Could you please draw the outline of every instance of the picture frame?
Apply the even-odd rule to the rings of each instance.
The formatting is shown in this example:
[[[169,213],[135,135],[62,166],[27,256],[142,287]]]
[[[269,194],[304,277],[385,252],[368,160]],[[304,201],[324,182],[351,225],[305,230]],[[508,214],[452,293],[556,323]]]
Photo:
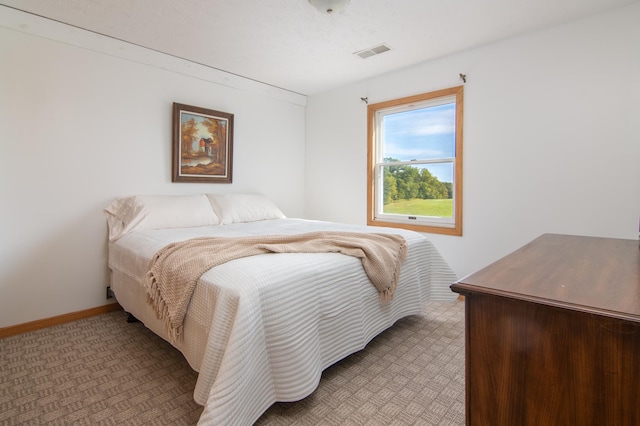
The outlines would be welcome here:
[[[172,182],[232,183],[234,114],[173,102],[173,135]]]

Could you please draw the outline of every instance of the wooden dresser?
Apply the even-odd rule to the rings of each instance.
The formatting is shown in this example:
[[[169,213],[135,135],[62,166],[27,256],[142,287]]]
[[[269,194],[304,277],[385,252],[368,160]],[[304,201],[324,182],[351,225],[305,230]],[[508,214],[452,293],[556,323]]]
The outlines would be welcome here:
[[[545,234],[502,259],[452,285],[453,291],[465,296],[466,370],[466,425],[496,426],[555,425],[640,425],[640,250],[638,241],[630,240]]]

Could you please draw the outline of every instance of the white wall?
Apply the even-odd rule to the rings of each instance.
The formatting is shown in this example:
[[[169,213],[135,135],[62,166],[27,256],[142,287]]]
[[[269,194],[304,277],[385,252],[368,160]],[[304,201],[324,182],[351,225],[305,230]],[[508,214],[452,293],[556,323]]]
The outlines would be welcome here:
[[[464,199],[463,237],[429,235],[460,278],[479,269],[543,233],[559,233],[637,239],[640,211],[640,130],[640,3],[616,11],[453,55],[336,90],[309,97],[307,105],[306,196],[306,214],[308,218],[366,224],[366,106],[359,97],[367,97],[372,103],[462,84],[458,74],[466,74],[464,113]]]
[[[224,192],[261,192],[273,199],[288,216],[302,217],[304,205],[304,127],[306,98],[103,37],[2,7],[0,15],[0,254],[0,328],[107,304],[105,289],[108,284],[106,223],[102,210],[115,197],[133,194],[162,194]],[[233,113],[235,121],[233,184],[171,183],[171,138],[173,101]]]
[[[545,232],[636,238],[640,208],[640,138],[635,126],[640,116],[640,5],[451,56],[306,99],[296,95],[2,7],[0,19],[0,328],[103,305],[108,277],[106,262],[106,224],[101,210],[115,197],[137,193],[261,192],[271,197],[287,215],[355,223],[366,222],[366,106],[359,97],[375,102],[460,84],[457,74],[465,72],[464,237],[430,236],[460,277],[466,275]],[[235,113],[234,183],[230,185],[171,183],[171,105],[173,101]]]

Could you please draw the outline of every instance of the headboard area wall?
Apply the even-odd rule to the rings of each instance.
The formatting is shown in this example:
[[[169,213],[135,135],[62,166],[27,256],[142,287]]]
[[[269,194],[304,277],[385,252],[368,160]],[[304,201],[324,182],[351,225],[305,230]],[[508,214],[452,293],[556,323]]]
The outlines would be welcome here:
[[[102,210],[114,198],[134,194],[186,194],[218,192],[256,192],[270,196],[289,216],[303,216],[305,108],[306,97],[225,73],[62,24],[0,6],[0,127],[3,133],[0,148],[0,169],[3,177],[0,186],[0,232],[3,242],[0,246],[0,328],[106,305],[105,288],[108,284],[107,253],[107,225]],[[235,117],[233,184],[171,183],[172,107],[173,101],[233,113]]]

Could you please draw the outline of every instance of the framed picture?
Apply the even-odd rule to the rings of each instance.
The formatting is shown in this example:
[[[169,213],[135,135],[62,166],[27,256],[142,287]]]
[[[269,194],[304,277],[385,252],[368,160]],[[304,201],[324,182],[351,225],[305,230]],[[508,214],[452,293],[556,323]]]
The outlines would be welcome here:
[[[173,103],[173,149],[172,182],[194,182],[227,183],[232,183],[233,125],[234,118],[232,114],[183,104]]]

